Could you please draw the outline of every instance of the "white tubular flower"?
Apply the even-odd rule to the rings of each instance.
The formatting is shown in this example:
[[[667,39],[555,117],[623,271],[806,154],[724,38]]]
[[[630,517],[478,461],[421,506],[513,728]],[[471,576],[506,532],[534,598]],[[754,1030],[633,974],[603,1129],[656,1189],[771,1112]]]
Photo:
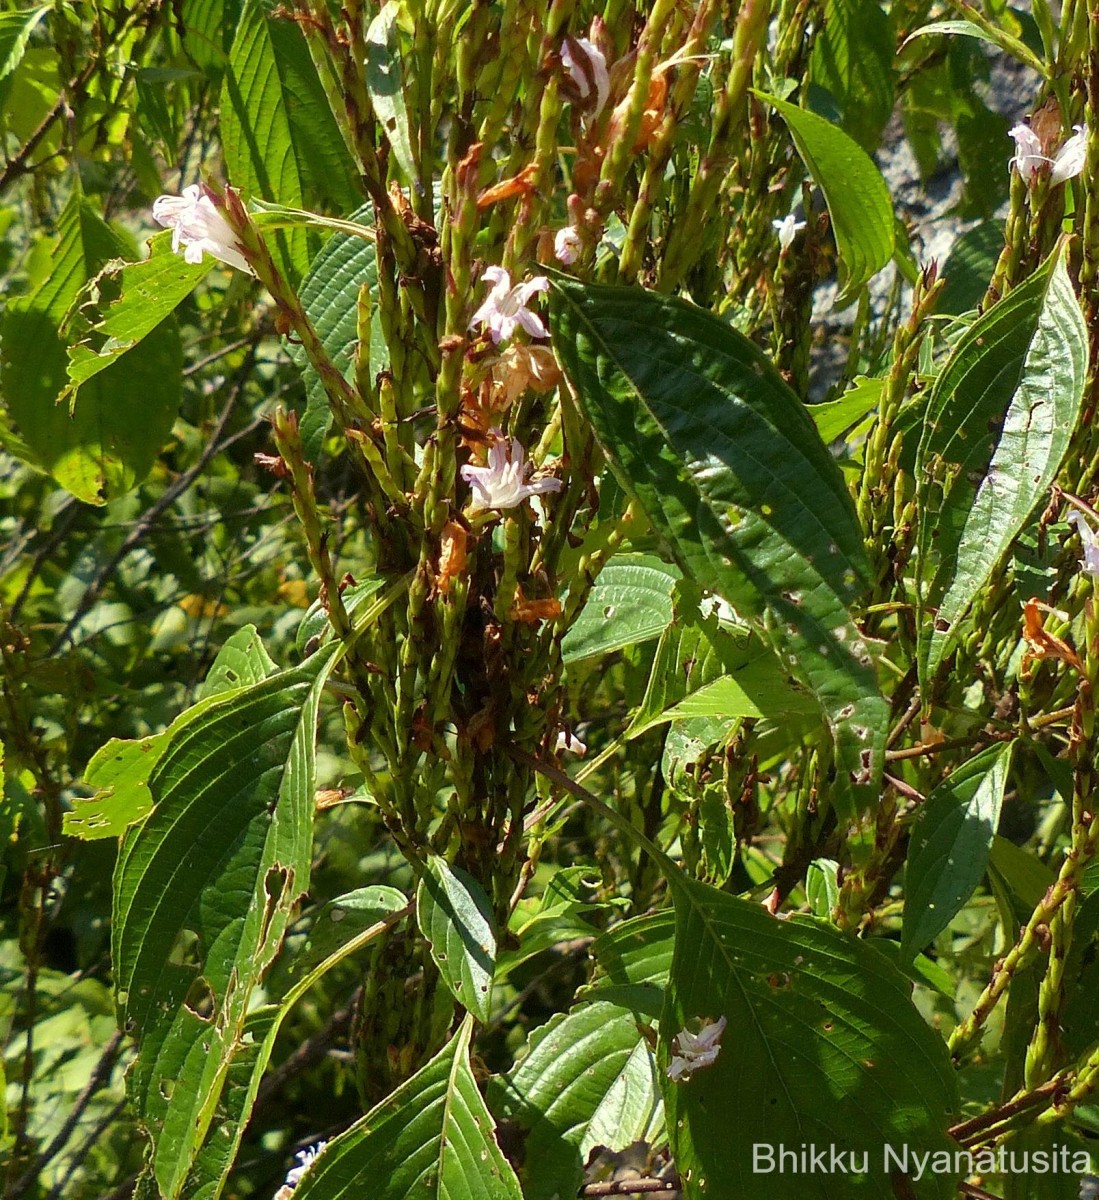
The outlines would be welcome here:
[[[792,244],[797,233],[806,227],[806,221],[797,221],[793,213],[780,220],[773,220],[772,224],[777,233],[781,254],[785,254]]]
[[[161,195],[153,202],[152,215],[159,224],[173,230],[172,247],[177,254],[183,246],[185,262],[195,264],[200,263],[204,252],[234,268],[251,273],[251,269],[241,252],[235,235],[211,196],[201,184],[186,187],[181,196]]]
[[[1085,517],[1080,511],[1073,509],[1067,517],[1067,521],[1075,527],[1080,538],[1083,552],[1081,563],[1082,569],[1094,578],[1099,579],[1099,536]]]
[[[289,1200],[294,1190],[319,1155],[327,1145],[327,1141],[323,1140],[314,1145],[296,1153],[295,1157],[298,1161],[298,1165],[289,1170],[283,1185],[276,1194],[275,1200]]]
[[[1020,123],[1013,127],[1008,134],[1015,142],[1015,154],[1009,161],[1009,167],[1013,166],[1028,185],[1032,184],[1041,163],[1048,161],[1043,154],[1040,140],[1035,132],[1027,125]]]
[[[587,101],[594,94],[594,104],[590,113],[593,120],[603,110],[610,96],[610,78],[605,56],[589,38],[575,38],[567,36],[561,48],[561,61],[579,93],[581,100]]]
[[[555,236],[554,243],[554,250],[556,258],[565,265],[572,265],[583,250],[583,241],[579,232],[575,226],[569,225],[559,230]]]
[[[484,270],[481,278],[493,284],[490,292],[471,319],[470,325],[487,325],[492,339],[495,345],[510,338],[519,325],[533,337],[546,338],[550,335],[541,319],[526,307],[535,294],[549,290],[549,281],[542,275],[513,287],[508,272],[501,267],[491,266]]]
[[[1056,185],[1076,177],[1082,172],[1086,160],[1088,131],[1085,126],[1076,125],[1074,129],[1074,133],[1065,143],[1055,157],[1050,176],[1050,183]]]
[[[712,1065],[720,1052],[720,1041],[727,1022],[724,1015],[715,1022],[705,1022],[698,1034],[692,1034],[685,1028],[673,1040],[674,1054],[667,1069],[668,1078],[676,1082],[689,1078],[694,1071]]]
[[[489,451],[487,465],[483,467],[467,465],[460,468],[460,474],[470,485],[473,491],[473,506],[475,510],[515,508],[530,497],[560,490],[563,485],[559,479],[549,477],[531,482],[527,480],[531,467],[525,460],[524,449],[517,439],[508,440],[500,435]]]
[[[587,754],[587,745],[578,738],[564,730],[560,730],[557,735],[555,749],[557,753],[567,752],[582,758]]]

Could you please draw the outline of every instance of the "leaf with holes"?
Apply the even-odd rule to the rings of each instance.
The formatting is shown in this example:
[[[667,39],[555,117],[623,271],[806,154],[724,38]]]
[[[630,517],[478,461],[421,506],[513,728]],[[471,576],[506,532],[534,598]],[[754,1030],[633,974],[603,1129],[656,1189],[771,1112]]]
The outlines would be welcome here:
[[[68,405],[81,385],[116,362],[156,330],[211,269],[215,260],[205,254],[201,263],[190,264],[171,250],[172,234],[166,232],[151,239],[151,257],[139,262],[114,260],[88,282],[69,313],[63,332],[68,342],[68,383],[58,401]]]
[[[523,1200],[515,1174],[495,1141],[493,1120],[478,1090],[468,1058],[472,1019],[467,1017],[450,1043],[430,1062],[345,1133],[330,1142],[294,1190],[294,1200],[359,1200],[366,1195],[378,1200]]]
[[[984,876],[996,831],[1011,764],[1014,742],[991,746],[954,770],[932,793],[918,811],[912,831],[906,865],[904,912],[902,931],[902,958],[909,961],[933,940],[965,905]]]
[[[1042,268],[986,312],[964,333],[934,384],[917,454],[918,570],[924,604],[937,611],[934,621],[920,624],[918,665],[925,690],[952,646],[960,623],[1035,510],[1044,505],[1081,413],[1087,362],[1087,332],[1067,265],[1067,242],[1063,242]]]
[[[877,799],[889,710],[880,694],[870,654],[849,614],[867,580],[861,529],[840,472],[804,407],[756,345],[717,318],[683,301],[632,288],[585,285],[560,277],[554,284],[553,333],[556,352],[622,487],[635,499],[688,579],[728,600],[814,698],[836,747],[836,778],[831,797],[845,820]]]
[[[312,838],[315,728],[320,691],[334,657],[326,651],[297,667],[207,699],[201,713],[175,730],[147,781],[155,809],[124,838],[115,872],[112,947],[120,1020],[138,1046],[128,1083],[130,1100],[153,1141],[150,1171],[165,1200],[181,1196],[188,1172],[210,1127],[231,1063],[240,1052],[250,997],[275,956],[294,905],[308,887]]]
[[[169,315],[92,378],[88,378],[66,402],[58,402],[68,383],[66,346],[60,330],[67,313],[83,287],[111,260],[131,257],[133,252],[80,194],[75,192],[60,219],[48,276],[34,291],[9,301],[2,322],[3,391],[5,403],[27,448],[56,481],[86,503],[102,504],[128,491],[147,476],[174,423],[181,397],[182,346],[173,318]]]
[[[449,866],[441,857],[433,856],[428,861],[417,892],[417,919],[441,975],[454,996],[466,1009],[483,1022],[488,1020],[496,954],[496,940],[493,927],[490,903],[479,883],[461,869]]]
[[[867,1154],[867,1175],[814,1173],[798,1176],[798,1197],[807,1200],[835,1200],[841,1196],[883,1200],[894,1195],[883,1147],[920,1154],[950,1149],[946,1130],[958,1105],[955,1078],[944,1043],[912,1005],[908,980],[871,946],[811,917],[774,918],[758,905],[676,875],[670,879],[676,912],[675,949],[661,1030],[659,1063],[666,1067],[674,1051],[670,1046],[681,1031],[697,1032],[702,1023],[727,1019],[716,1060],[675,1083],[662,1074],[669,1137],[687,1200],[790,1200],[790,1178],[757,1159],[757,1148],[833,1147],[845,1156]],[[906,1194],[925,1200],[947,1200],[955,1195],[953,1173],[921,1174],[909,1168]]]
[[[617,1152],[637,1141],[652,1139],[661,1122],[660,1100],[652,1052],[640,1033],[634,1013],[610,1003],[596,1002],[556,1015],[532,1034],[527,1050],[514,1069],[491,1083],[489,1098],[496,1116],[514,1121],[527,1132],[522,1175],[524,1200],[545,1200],[577,1194],[590,1151],[598,1145]]]

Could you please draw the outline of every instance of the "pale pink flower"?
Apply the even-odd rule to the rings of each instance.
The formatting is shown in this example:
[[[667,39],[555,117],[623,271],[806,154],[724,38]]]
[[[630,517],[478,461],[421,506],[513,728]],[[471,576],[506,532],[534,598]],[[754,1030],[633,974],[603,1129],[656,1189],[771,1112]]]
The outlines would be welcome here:
[[[478,510],[514,508],[530,497],[560,490],[563,485],[559,479],[548,477],[533,481],[527,481],[532,467],[525,460],[524,450],[518,439],[506,439],[500,434],[488,453],[488,464],[483,467],[467,465],[460,469],[461,477],[469,483],[473,491],[473,507]]]
[[[598,115],[607,103],[610,93],[610,79],[605,56],[589,38],[574,38],[570,36],[565,38],[561,51],[561,61],[576,87],[582,100],[586,101],[594,94],[595,102],[591,112],[592,119]]]
[[[533,337],[546,338],[550,335],[541,319],[526,307],[535,294],[549,290],[549,281],[542,275],[513,287],[508,272],[499,266],[488,266],[481,276],[492,284],[490,292],[471,319],[470,325],[487,325],[493,342],[497,344],[511,337],[519,325]]]
[[[251,268],[242,254],[236,237],[211,195],[202,185],[195,184],[185,188],[181,196],[161,195],[153,202],[152,215],[159,224],[173,230],[172,247],[176,253],[184,246],[183,258],[189,263],[200,264],[204,252],[234,268],[251,273]]]
[[[1074,134],[1065,142],[1054,159],[1050,177],[1051,184],[1059,184],[1077,176],[1081,173],[1085,164],[1087,149],[1087,130],[1085,126],[1076,125],[1074,129]]]
[[[780,253],[785,254],[792,244],[797,233],[806,227],[806,221],[797,221],[793,213],[780,220],[773,220],[772,224],[777,233],[780,249]]]
[[[1068,523],[1074,525],[1080,538],[1083,553],[1081,563],[1084,571],[1099,580],[1099,536],[1086,518],[1080,511],[1073,509],[1069,514],[1067,518]]]
[[[583,250],[583,240],[577,228],[571,224],[560,229],[555,236],[554,243],[555,255],[559,261],[566,265],[572,265]]]
[[[1088,132],[1085,126],[1075,126],[1073,135],[1069,137],[1053,159],[1042,154],[1041,141],[1032,129],[1024,124],[1018,124],[1008,134],[1015,140],[1016,152],[1009,164],[1014,166],[1027,184],[1032,186],[1042,163],[1051,163],[1049,178],[1051,185],[1058,185],[1081,174],[1086,161]]]
[[[696,1070],[712,1065],[720,1052],[720,1040],[727,1023],[723,1015],[715,1022],[705,1022],[698,1034],[692,1034],[686,1028],[679,1032],[673,1041],[674,1054],[667,1069],[668,1078],[676,1082],[689,1077]]]
[[[1009,136],[1015,141],[1015,153],[1008,165],[1013,165],[1027,184],[1032,184],[1041,163],[1048,161],[1043,154],[1040,140],[1037,135],[1028,125],[1019,123],[1009,131]]]
[[[578,738],[565,730],[560,730],[557,735],[555,749],[558,754],[564,752],[573,754],[581,758],[587,754],[587,745]]]

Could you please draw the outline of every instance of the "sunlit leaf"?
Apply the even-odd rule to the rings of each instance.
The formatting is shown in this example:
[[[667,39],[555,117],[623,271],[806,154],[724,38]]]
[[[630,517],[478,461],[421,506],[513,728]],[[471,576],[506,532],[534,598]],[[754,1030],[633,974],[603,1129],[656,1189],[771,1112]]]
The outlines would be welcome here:
[[[672,888],[676,909],[675,951],[661,1033],[661,1064],[668,1062],[669,1046],[680,1031],[725,1017],[727,1022],[716,1061],[678,1082],[662,1077],[671,1146],[688,1200],[790,1200],[790,1175],[758,1169],[754,1147],[834,1146],[840,1151],[867,1152],[867,1181],[860,1186],[849,1178],[839,1193],[835,1176],[811,1173],[798,1176],[798,1194],[811,1200],[835,1200],[836,1195],[894,1196],[882,1147],[945,1152],[952,1145],[945,1132],[957,1107],[956,1083],[944,1043],[910,1002],[908,981],[873,947],[813,918],[795,916],[779,921],[758,905],[680,877]],[[910,1169],[908,1181],[913,1196],[947,1200],[954,1195],[955,1176],[949,1171],[917,1178]]]
[[[1017,535],[1046,500],[1080,414],[1087,361],[1087,332],[1066,263],[1067,248],[1063,245],[1043,267],[988,311],[963,335],[933,387],[917,455],[918,533],[923,599],[936,613],[934,620],[920,624],[920,673],[926,687],[953,644],[960,622]]]
[[[932,941],[964,906],[985,874],[1007,782],[1014,743],[991,746],[954,770],[920,806],[911,834],[906,870],[902,951],[909,960]]]
[[[645,1140],[660,1120],[660,1103],[652,1052],[643,1039],[632,1011],[599,1001],[556,1016],[533,1033],[527,1050],[514,1069],[492,1083],[490,1097],[496,1115],[516,1121],[527,1133],[522,1174],[524,1200],[544,1200],[576,1194],[589,1151],[596,1145],[619,1151],[637,1140]]]
[[[646,641],[662,633],[671,622],[673,614],[672,593],[680,572],[650,555],[623,554],[614,557],[601,572],[582,610],[562,641],[562,655],[566,663],[580,660]]]
[[[824,195],[832,222],[840,265],[840,292],[835,303],[839,309],[856,299],[870,279],[892,259],[895,245],[894,215],[889,190],[878,168],[856,141],[822,117],[788,102],[761,93],[761,98],[774,107],[787,123],[799,154]]]
[[[365,1194],[380,1200],[522,1200],[518,1181],[495,1141],[493,1120],[481,1097],[469,1063],[471,1021],[468,1017],[450,1043],[430,1062],[345,1133],[331,1141],[295,1190],[295,1200],[358,1200]]]
[[[676,562],[690,579],[726,598],[816,699],[837,747],[836,803],[846,817],[877,796],[887,717],[868,651],[848,613],[865,579],[866,565],[861,532],[841,475],[802,404],[755,345],[718,319],[685,302],[635,289],[584,285],[562,279],[556,282],[553,330],[557,353],[622,487],[636,499]]]
[[[480,1020],[487,1021],[490,1013],[491,988],[495,967],[496,945],[490,903],[481,886],[465,872],[449,865],[441,857],[433,856],[428,861],[417,892],[417,917],[421,930],[428,941],[432,956],[444,980],[459,1003]]]
[[[139,1049],[128,1079],[130,1099],[153,1140],[152,1175],[166,1200],[180,1196],[190,1167],[208,1131],[232,1060],[240,1052],[250,996],[276,954],[294,905],[308,887],[314,786],[314,738],[319,695],[332,655],[318,654],[301,666],[211,698],[200,715],[177,729],[147,781],[155,806],[143,823],[127,831],[115,872],[112,950],[120,1015]]]

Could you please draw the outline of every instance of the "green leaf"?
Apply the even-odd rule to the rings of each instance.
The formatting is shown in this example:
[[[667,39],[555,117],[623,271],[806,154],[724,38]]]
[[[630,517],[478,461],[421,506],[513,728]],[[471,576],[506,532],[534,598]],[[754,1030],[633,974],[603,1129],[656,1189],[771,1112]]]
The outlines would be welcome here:
[[[450,1043],[431,1061],[344,1134],[330,1142],[295,1189],[294,1200],[360,1200],[365,1194],[376,1200],[523,1200],[515,1174],[495,1143],[492,1118],[480,1095],[468,1060],[471,1021],[468,1017]]]
[[[771,650],[756,637],[737,639],[714,620],[703,622],[693,619],[683,615],[663,633],[655,656],[645,696],[625,735],[631,739],[664,722],[713,716],[730,719],[740,717],[779,719],[790,713],[812,714],[820,710],[810,695],[796,691],[784,677],[782,669]]]
[[[188,1172],[209,1129],[233,1058],[241,1051],[249,999],[276,954],[295,903],[308,887],[314,788],[314,740],[319,693],[333,656],[322,652],[296,668],[208,699],[200,715],[177,728],[148,780],[155,807],[142,824],[127,831],[115,871],[112,952],[120,1017],[139,1048],[127,1082],[131,1102],[154,1142],[150,1171],[165,1200],[181,1196]]]
[[[1087,1054],[1099,1041],[1099,892],[1092,891],[1080,905],[1073,923],[1072,939],[1063,977],[1065,981],[1065,1002],[1060,1017],[1060,1032],[1067,1056],[1071,1059]]]
[[[727,1021],[717,1061],[677,1083],[661,1075],[671,1147],[688,1200],[790,1200],[790,1179],[782,1173],[753,1170],[755,1147],[812,1145],[868,1155],[868,1180],[861,1186],[824,1173],[798,1176],[798,1195],[809,1200],[834,1200],[839,1195],[893,1196],[889,1171],[883,1170],[884,1146],[921,1152],[949,1150],[946,1128],[957,1107],[956,1082],[944,1044],[911,1003],[907,979],[871,946],[815,919],[795,916],[779,921],[757,905],[679,876],[672,889],[676,908],[675,952],[661,1031],[660,1066],[667,1064],[678,1032],[724,1016]],[[926,1174],[918,1181],[908,1176],[914,1196],[947,1200],[955,1194],[953,1173]]]
[[[862,148],[844,132],[816,114],[764,93],[756,93],[775,108],[787,123],[799,154],[824,196],[831,218],[840,264],[840,292],[835,302],[838,309],[854,301],[870,279],[892,260],[895,246],[894,214],[888,188],[877,167]]]
[[[147,785],[148,777],[167,744],[169,733],[136,740],[110,739],[93,757],[85,770],[84,782],[97,790],[91,797],[74,797],[72,810],[63,815],[63,831],[66,835],[86,840],[121,837],[128,826],[143,818],[153,807],[152,795]]]
[[[296,648],[302,653],[306,653],[306,649],[314,638],[321,638],[330,632],[331,628],[326,610],[318,597],[310,606],[300,624],[295,639]],[[375,577],[360,583],[352,584],[343,591],[342,598],[348,615],[352,616],[388,582],[383,577]]]
[[[7,406],[28,449],[56,481],[86,503],[101,504],[130,490],[148,474],[159,450],[168,437],[180,403],[182,354],[179,336],[170,318],[147,335],[142,342],[78,389],[67,404],[57,402],[67,384],[67,356],[60,330],[68,309],[84,285],[111,259],[129,256],[130,249],[82,197],[74,194],[60,220],[48,276],[36,289],[8,304],[2,323],[3,394]]]
[[[921,623],[919,655],[921,682],[926,687],[953,643],[960,622],[1036,508],[1044,504],[1080,415],[1087,361],[1086,328],[1068,271],[1064,243],[1038,272],[985,313],[962,337],[934,384],[917,454],[919,572],[923,602],[938,612],[934,621]]]
[[[370,885],[343,894],[326,902],[309,915],[309,928],[303,944],[296,949],[288,966],[290,977],[297,980],[312,970],[358,933],[371,927],[387,916],[405,907],[408,899],[398,889],[384,885]]]
[[[837,773],[833,799],[844,818],[876,799],[888,713],[879,691],[869,653],[848,613],[867,578],[861,531],[839,469],[821,441],[806,410],[759,349],[716,317],[682,301],[629,288],[589,286],[561,279],[555,283],[553,332],[556,351],[622,487],[633,496],[685,575],[728,600],[818,702],[835,744]]]
[[[439,856],[429,858],[417,892],[417,919],[442,978],[457,1000],[482,1023],[490,1016],[491,987],[495,968],[496,943],[490,902],[478,882],[459,868],[451,867]]]
[[[853,382],[852,387],[836,400],[809,406],[808,410],[824,443],[830,444],[838,439],[859,421],[875,409],[879,404],[885,380],[880,378],[857,377]]]
[[[87,840],[121,837],[128,826],[143,818],[155,803],[147,782],[171,738],[203,712],[213,697],[256,683],[272,674],[276,669],[254,627],[249,625],[241,628],[224,643],[198,692],[198,702],[175,719],[167,730],[155,736],[132,740],[112,738],[93,756],[85,770],[84,783],[97,790],[92,796],[74,798],[72,811],[63,815],[63,830],[67,835]]]
[[[601,572],[581,612],[562,640],[562,657],[566,664],[645,642],[663,633],[673,619],[672,591],[681,573],[654,556],[637,554],[621,554],[614,557]]]
[[[219,651],[217,656],[197,694],[200,701],[261,682],[277,671],[277,666],[270,657],[254,625],[246,625],[229,637]]]
[[[984,297],[1005,243],[1003,222],[984,221],[968,231],[954,242],[942,272],[946,281],[935,312],[947,314],[960,314],[975,309]]]
[[[592,982],[582,993],[582,998],[606,1000],[653,1018],[659,1018],[664,1002],[664,995],[673,959],[675,922],[674,912],[668,909],[621,922],[599,936],[591,948],[597,967]]]
[[[600,1001],[557,1014],[532,1034],[526,1054],[512,1071],[492,1082],[488,1097],[497,1116],[514,1120],[527,1131],[522,1176],[524,1200],[543,1200],[576,1195],[582,1180],[584,1162],[595,1145],[617,1152],[638,1140],[648,1140],[659,1121],[659,1096],[652,1053],[642,1038],[633,1012]]]
[[[32,33],[39,22],[54,6],[49,3],[41,4],[26,12],[12,12],[0,14],[0,80],[4,79],[16,69],[21,61]]]
[[[952,19],[928,23],[911,33],[902,44],[901,50],[916,38],[937,34],[974,38],[996,46],[1030,67],[1042,77],[1049,79],[1049,70],[1046,65],[1024,42],[1004,30],[989,26],[981,26],[964,19]]]
[[[63,331],[69,339],[67,374],[70,382],[60,395],[59,402],[67,402],[81,384],[109,367],[157,329],[208,272],[215,261],[208,256],[199,264],[189,264],[171,250],[171,233],[165,232],[150,240],[151,257],[136,263],[114,260],[88,282],[75,301]],[[75,333],[81,341],[71,341]]]
[[[833,859],[816,859],[810,864],[806,877],[805,889],[810,908],[813,915],[827,921],[839,898],[838,865]]]
[[[907,961],[930,943],[966,904],[985,875],[1009,774],[1014,742],[987,748],[959,767],[938,785],[918,812],[911,836],[906,867],[902,954]]]
[[[302,285],[300,295],[303,306],[333,364],[352,382],[358,338],[357,309],[361,287],[366,286],[377,300],[377,267],[375,246],[361,238],[337,233],[330,238],[314,260]],[[301,350],[293,355],[306,380],[307,406],[301,425],[304,449],[308,461],[317,461],[331,418],[327,396],[322,381]],[[382,330],[378,308],[375,302],[370,327],[370,369],[373,376],[389,366],[388,348]],[[357,209],[349,219],[363,222],[372,220],[372,207]]]
[[[892,113],[895,89],[894,80],[895,42],[886,13],[876,0],[826,0],[820,33],[814,41],[810,64],[811,79],[829,91],[837,102],[842,114],[842,127],[869,154],[877,149],[882,132]]]
[[[418,178],[409,131],[409,123],[403,95],[398,47],[398,17],[402,6],[395,0],[388,0],[367,29],[366,82],[376,116],[385,130],[385,135],[408,184],[415,184]]]
[[[287,86],[286,57],[277,54],[272,29],[260,0],[245,0],[222,85],[220,109],[222,145],[231,185],[259,198],[299,208],[304,206],[301,165],[288,114],[298,101]],[[277,230],[267,238],[274,260],[292,287],[308,270],[310,254],[308,237],[305,229]]]

